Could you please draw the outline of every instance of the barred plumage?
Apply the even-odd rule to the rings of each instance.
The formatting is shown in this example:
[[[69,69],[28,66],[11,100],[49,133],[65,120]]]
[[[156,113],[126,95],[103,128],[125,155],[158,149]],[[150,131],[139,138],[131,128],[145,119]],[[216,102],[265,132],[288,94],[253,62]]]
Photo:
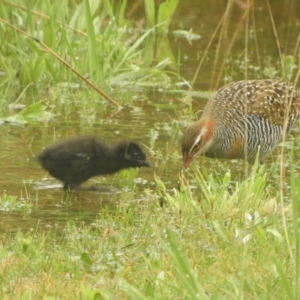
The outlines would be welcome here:
[[[213,97],[208,102],[200,119],[188,127],[185,131],[182,140],[183,167],[186,168],[196,154],[214,158],[222,158],[233,159],[237,158],[244,159],[253,165],[259,148],[259,158],[262,163],[264,158],[282,141],[284,128],[288,134],[300,118],[300,91],[282,81],[274,80],[245,80],[231,83],[219,89]]]

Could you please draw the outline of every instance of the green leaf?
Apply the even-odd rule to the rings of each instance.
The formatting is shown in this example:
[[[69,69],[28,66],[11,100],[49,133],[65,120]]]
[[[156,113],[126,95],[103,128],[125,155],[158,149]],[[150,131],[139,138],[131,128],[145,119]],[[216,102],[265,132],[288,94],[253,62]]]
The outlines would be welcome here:
[[[272,261],[274,262],[277,271],[281,280],[281,285],[284,290],[286,294],[286,299],[291,299],[289,300],[296,299],[293,294],[292,287],[292,282],[291,282],[287,272],[286,271],[286,266],[282,264],[281,260],[274,256],[273,258],[272,256]]]
[[[189,295],[188,299],[209,299],[202,286],[194,271],[191,267],[188,261],[182,252],[176,238],[174,233],[168,229],[167,231],[167,235],[170,247],[167,249],[172,260],[177,274],[180,280],[181,284],[188,294]]]
[[[99,72],[99,60],[98,56],[96,39],[92,15],[96,10],[98,6],[94,3],[95,4],[91,7],[89,3],[89,0],[85,0],[85,6],[86,26],[88,40],[89,68],[90,76],[92,76],[97,73]]]
[[[176,70],[176,61],[174,57],[173,52],[170,47],[169,40],[170,39],[164,38],[159,38],[159,40],[157,44],[158,45],[157,50],[157,57],[158,61],[162,61],[166,59],[169,59],[170,64],[168,66],[174,70]]]
[[[69,25],[76,28],[80,30],[84,30],[86,25],[85,23],[84,6],[83,7],[84,3],[82,1],[78,6],[72,17]]]
[[[137,300],[150,300],[143,292],[134,286],[129,284],[125,281],[121,283],[124,291],[128,296],[129,294],[130,299]]]
[[[106,9],[110,17],[110,18],[114,18],[115,17],[114,14],[113,7],[113,3],[109,0],[104,0],[105,6]]]
[[[35,103],[22,110],[19,114],[21,116],[28,122],[41,122],[46,120],[50,118],[51,114],[50,113],[46,111],[47,105],[43,102],[39,102]]]
[[[145,0],[145,9],[147,20],[148,29],[149,28],[153,28],[155,25],[155,5],[154,0]]]
[[[29,64],[24,64],[21,68],[19,75],[20,80],[20,84],[24,86],[25,86],[32,82],[31,74],[30,73],[30,69],[28,65]]]
[[[0,122],[2,121],[4,122],[11,123],[15,125],[24,125],[28,123],[38,123],[48,121],[51,117],[51,113],[46,111],[47,105],[43,102],[38,102],[31,105],[24,109],[20,112],[11,116],[3,118],[0,118]]]
[[[121,26],[123,23],[125,13],[127,5],[127,0],[123,0],[122,3],[122,4],[119,11],[118,18],[118,24]]]
[[[297,67],[295,64],[295,61],[294,56],[290,55],[282,55],[281,62],[282,60],[283,75],[286,80],[291,80],[293,76],[294,69],[298,68]]]
[[[30,73],[31,73],[31,77],[33,82],[35,83],[38,82],[45,67],[45,54],[44,56],[36,57],[33,67]]]
[[[90,265],[91,267],[93,263],[91,258],[90,257],[88,253],[85,252],[81,254],[81,259],[82,261],[85,265],[90,267]]]
[[[130,58],[133,56],[137,55],[137,51],[136,53],[135,51],[141,44],[146,38],[148,35],[154,31],[154,29],[149,29],[140,37],[139,38],[126,52],[123,57],[120,63],[118,64],[117,69],[120,69],[125,62]]]
[[[44,20],[43,23],[44,41],[45,44],[53,49],[56,49],[57,45],[56,41],[57,33],[56,24],[54,24],[54,20],[50,19],[48,20]]]
[[[179,1],[177,0],[167,0],[159,6],[157,24],[160,24],[161,25],[157,28],[157,32],[160,34],[165,34],[168,29],[173,15],[177,7]]]

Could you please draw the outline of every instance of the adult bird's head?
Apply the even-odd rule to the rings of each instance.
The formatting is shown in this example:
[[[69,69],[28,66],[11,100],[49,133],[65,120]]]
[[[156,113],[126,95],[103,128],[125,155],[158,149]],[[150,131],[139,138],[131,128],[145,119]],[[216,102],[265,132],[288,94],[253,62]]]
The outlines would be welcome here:
[[[212,127],[208,121],[204,119],[200,119],[200,120],[190,125],[185,131],[183,135],[181,144],[183,157],[182,166],[183,171],[188,168],[189,165],[192,161],[195,155],[199,154],[201,155],[205,155],[205,153],[209,148],[211,144],[212,140]]]

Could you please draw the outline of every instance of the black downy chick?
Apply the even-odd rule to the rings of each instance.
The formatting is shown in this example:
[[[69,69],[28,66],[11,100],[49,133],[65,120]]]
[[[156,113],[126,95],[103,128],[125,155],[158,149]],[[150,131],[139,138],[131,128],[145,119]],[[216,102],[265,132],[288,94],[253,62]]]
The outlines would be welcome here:
[[[51,175],[64,183],[63,190],[77,189],[79,185],[92,177],[99,175],[106,175],[115,173],[123,169],[141,167],[151,167],[151,164],[147,161],[146,156],[139,145],[131,141],[122,141],[112,146],[107,145],[104,141],[96,137],[88,136],[90,137],[78,137],[66,139],[53,144],[44,149],[41,153],[36,156],[38,160],[44,169],[48,171]]]

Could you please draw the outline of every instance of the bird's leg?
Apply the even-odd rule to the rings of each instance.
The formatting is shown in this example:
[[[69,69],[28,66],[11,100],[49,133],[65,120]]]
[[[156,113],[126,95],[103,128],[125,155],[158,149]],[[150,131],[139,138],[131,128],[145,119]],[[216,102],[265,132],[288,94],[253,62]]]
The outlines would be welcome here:
[[[95,186],[78,186],[66,183],[63,188],[64,190],[68,192],[69,191],[73,191],[77,190],[75,191],[92,190],[97,190],[97,187]]]
[[[70,190],[69,185],[69,183],[65,183],[63,187],[64,192],[65,191],[69,191]]]
[[[69,191],[77,189],[77,186],[74,185],[67,182],[66,182],[63,187],[64,191]]]
[[[103,192],[112,193],[116,191],[114,188],[110,187],[103,187],[96,185],[86,186],[74,185],[66,183],[63,188],[66,191],[99,191]]]

